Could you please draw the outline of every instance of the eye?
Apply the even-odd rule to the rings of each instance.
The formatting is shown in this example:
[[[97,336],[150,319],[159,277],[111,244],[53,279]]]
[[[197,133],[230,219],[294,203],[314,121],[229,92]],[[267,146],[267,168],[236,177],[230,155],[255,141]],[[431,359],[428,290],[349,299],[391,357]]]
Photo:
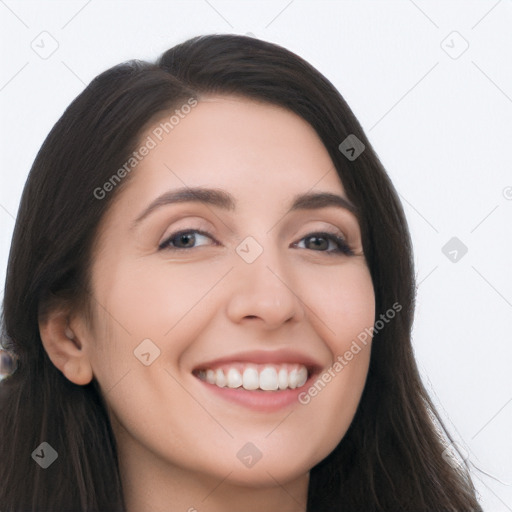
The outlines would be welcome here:
[[[314,233],[311,233],[305,237],[298,243],[293,245],[301,248],[312,249],[316,252],[325,252],[329,254],[340,254],[353,255],[354,253],[343,238],[333,233],[323,232],[318,232]],[[300,247],[299,244],[304,240],[306,247]],[[330,244],[335,246],[335,248],[330,250],[329,249]]]
[[[311,249],[317,252],[324,252],[328,254],[340,254],[353,255],[354,253],[343,238],[333,233],[323,232],[316,232],[309,234],[301,239],[298,243],[292,244],[293,247]],[[219,245],[209,233],[201,230],[193,229],[185,229],[172,234],[163,242],[159,246],[159,250],[168,250],[173,251],[180,250],[193,249],[206,244],[195,245],[199,238],[214,240],[214,245]],[[305,247],[299,245],[305,240]],[[334,249],[331,248],[334,244]]]
[[[159,245],[159,250],[175,250],[192,249],[197,247],[195,244],[198,238],[208,238],[213,241],[213,237],[205,231],[193,229],[185,229],[187,230],[182,230],[172,234],[172,235]]]

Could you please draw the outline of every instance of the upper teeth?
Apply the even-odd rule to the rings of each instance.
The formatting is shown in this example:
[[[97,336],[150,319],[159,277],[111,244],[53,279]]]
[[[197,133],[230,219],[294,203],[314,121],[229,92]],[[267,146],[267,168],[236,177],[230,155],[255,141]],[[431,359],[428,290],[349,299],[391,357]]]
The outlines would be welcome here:
[[[222,387],[237,388],[242,387],[247,390],[254,390],[258,389],[269,391],[292,389],[303,386],[307,380],[308,376],[308,369],[303,365],[294,364],[270,365],[258,365],[254,364],[248,365],[237,364],[235,365],[228,365],[222,368],[212,369],[205,369],[198,372],[199,378],[217,386]]]

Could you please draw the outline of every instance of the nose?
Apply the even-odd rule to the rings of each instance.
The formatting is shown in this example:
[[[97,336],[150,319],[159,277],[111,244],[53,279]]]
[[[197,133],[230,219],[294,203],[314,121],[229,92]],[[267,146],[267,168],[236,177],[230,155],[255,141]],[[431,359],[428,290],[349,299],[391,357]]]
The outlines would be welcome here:
[[[290,270],[286,271],[283,262],[283,255],[279,255],[277,249],[272,250],[268,247],[265,247],[262,254],[252,263],[248,263],[239,258],[231,277],[235,283],[230,290],[231,294],[226,312],[233,323],[251,322],[260,324],[261,328],[268,330],[274,329],[286,323],[298,323],[304,318],[304,305],[299,294],[298,283],[293,274]]]

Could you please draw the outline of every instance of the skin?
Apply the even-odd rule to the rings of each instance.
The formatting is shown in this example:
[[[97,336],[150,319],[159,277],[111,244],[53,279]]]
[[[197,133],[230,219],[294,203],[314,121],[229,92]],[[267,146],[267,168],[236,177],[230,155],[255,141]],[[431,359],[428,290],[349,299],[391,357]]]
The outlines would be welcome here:
[[[213,512],[277,510],[293,512],[305,511],[310,469],[336,447],[353,419],[368,372],[371,341],[306,406],[297,402],[278,412],[257,412],[215,396],[191,372],[199,363],[246,350],[274,350],[288,348],[312,355],[326,371],[365,328],[373,327],[375,298],[370,274],[362,251],[361,234],[356,217],[347,210],[335,207],[286,213],[295,194],[326,191],[346,197],[344,188],[318,135],[302,118],[280,107],[234,96],[205,97],[142,161],[103,219],[94,257],[92,276],[95,316],[91,326],[79,312],[56,311],[39,324],[43,342],[52,361],[68,379],[81,386],[97,378],[106,400],[118,446],[121,472],[128,511],[201,511]],[[211,186],[232,193],[238,204],[233,212],[195,202],[169,204],[155,210],[132,230],[134,219],[161,193],[185,186]],[[324,230],[341,234],[355,254],[331,253],[308,242],[307,235]],[[159,250],[160,244],[181,229],[203,229],[213,238],[197,235],[190,249]],[[249,235],[264,249],[261,255],[250,265],[240,257],[235,248]],[[151,339],[161,354],[147,367],[133,355],[143,339]],[[237,458],[237,452],[250,441],[263,455],[250,469]],[[141,141],[151,134],[154,126],[141,136]],[[337,248],[331,241],[328,250]]]

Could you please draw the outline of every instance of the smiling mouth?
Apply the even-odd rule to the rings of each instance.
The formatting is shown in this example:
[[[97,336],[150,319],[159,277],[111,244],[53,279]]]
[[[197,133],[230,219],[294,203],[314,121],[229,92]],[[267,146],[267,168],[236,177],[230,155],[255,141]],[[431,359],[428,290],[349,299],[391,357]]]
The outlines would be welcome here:
[[[220,388],[241,389],[252,391],[280,391],[291,390],[302,387],[307,381],[312,373],[312,369],[302,364],[293,363],[271,364],[265,364],[243,363],[240,362],[227,364],[216,368],[203,368],[195,370],[193,374],[199,379]]]

